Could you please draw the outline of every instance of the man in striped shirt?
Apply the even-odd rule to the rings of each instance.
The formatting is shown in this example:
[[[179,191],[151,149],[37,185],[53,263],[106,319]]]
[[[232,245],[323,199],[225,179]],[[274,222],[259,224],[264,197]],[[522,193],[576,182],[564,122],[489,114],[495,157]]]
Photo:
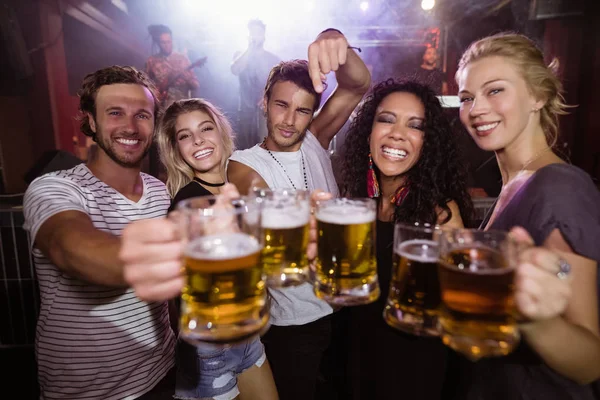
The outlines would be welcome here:
[[[132,221],[164,216],[171,201],[164,185],[156,179],[141,172],[141,163],[152,142],[159,108],[154,85],[145,74],[131,67],[112,66],[95,72],[85,78],[80,92],[81,130],[98,144],[99,150],[96,156],[86,164],[81,164],[73,168],[44,175],[31,183],[24,200],[25,228],[30,232],[41,297],[41,309],[37,327],[36,346],[41,399],[169,399],[173,393],[169,371],[173,368],[175,338],[169,324],[167,302],[140,302],[124,280],[122,263],[118,257],[122,229]]]

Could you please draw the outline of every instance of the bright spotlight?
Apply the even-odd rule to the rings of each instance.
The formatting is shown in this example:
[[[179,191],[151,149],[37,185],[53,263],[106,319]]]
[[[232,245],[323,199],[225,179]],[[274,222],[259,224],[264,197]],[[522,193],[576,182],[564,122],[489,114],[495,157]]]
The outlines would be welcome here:
[[[313,1],[309,1],[305,4],[307,11],[312,11],[314,8],[314,3]]]
[[[435,5],[435,0],[422,0],[421,5],[422,9],[426,11],[429,11],[433,9]]]
[[[369,5],[370,4],[366,1],[364,1],[360,3],[360,7],[363,12],[364,12],[368,9]]]

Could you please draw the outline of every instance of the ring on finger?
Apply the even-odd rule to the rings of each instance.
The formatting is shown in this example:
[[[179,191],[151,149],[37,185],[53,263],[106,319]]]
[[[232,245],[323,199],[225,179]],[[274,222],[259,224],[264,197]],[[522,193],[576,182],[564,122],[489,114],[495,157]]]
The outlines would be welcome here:
[[[558,260],[558,264],[559,270],[556,274],[557,277],[562,280],[566,279],[570,274],[571,270],[571,265],[565,260],[561,258]]]

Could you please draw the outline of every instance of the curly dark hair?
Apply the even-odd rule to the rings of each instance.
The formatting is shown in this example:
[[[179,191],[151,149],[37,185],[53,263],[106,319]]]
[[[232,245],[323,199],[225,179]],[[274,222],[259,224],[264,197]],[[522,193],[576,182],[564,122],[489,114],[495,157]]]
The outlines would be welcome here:
[[[148,26],[148,31],[151,36],[153,41],[158,44],[160,36],[165,33],[171,35],[172,35],[172,31],[171,30],[168,26],[160,24],[161,25],[152,25]]]
[[[343,159],[341,186],[342,193],[348,197],[367,197],[367,176],[370,148],[369,139],[377,108],[384,98],[395,92],[404,92],[413,94],[421,101],[425,108],[424,129],[424,139],[419,160],[406,174],[410,187],[409,193],[402,204],[395,209],[394,220],[402,222],[424,222],[433,224],[447,222],[453,217],[447,203],[454,200],[457,204],[465,226],[470,226],[473,210],[473,204],[467,189],[467,170],[459,153],[458,146],[450,122],[444,114],[442,107],[434,92],[427,86],[411,80],[399,80],[389,79],[377,84],[367,96],[359,109],[348,131],[342,152]],[[438,221],[437,208],[442,208],[447,214],[445,221]],[[374,164],[375,173],[379,178],[379,171]]]

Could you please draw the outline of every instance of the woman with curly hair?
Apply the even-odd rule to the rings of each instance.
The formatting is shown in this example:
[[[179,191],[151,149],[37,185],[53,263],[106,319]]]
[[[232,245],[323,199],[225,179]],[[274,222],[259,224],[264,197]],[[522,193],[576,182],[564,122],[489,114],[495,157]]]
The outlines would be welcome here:
[[[445,370],[446,350],[439,339],[414,337],[395,330],[388,326],[382,317],[391,277],[394,222],[417,222],[458,227],[470,223],[472,203],[466,187],[467,176],[453,131],[434,92],[427,86],[411,81],[396,81],[392,79],[377,84],[360,107],[347,135],[343,152],[342,191],[346,197],[376,197],[378,201],[377,244],[377,261],[381,296],[375,303],[346,310],[350,318],[350,380],[355,398],[362,399],[397,398],[401,392],[403,398],[426,399],[440,399]]]
[[[397,81],[390,79],[378,84],[362,104],[349,130],[343,152],[342,192],[348,197],[379,197],[379,221],[422,222],[462,226],[464,221],[469,223],[472,205],[466,186],[467,173],[461,157],[458,153],[458,145],[450,124],[434,92],[427,86],[411,81]],[[372,170],[376,179],[361,179],[370,175]]]

